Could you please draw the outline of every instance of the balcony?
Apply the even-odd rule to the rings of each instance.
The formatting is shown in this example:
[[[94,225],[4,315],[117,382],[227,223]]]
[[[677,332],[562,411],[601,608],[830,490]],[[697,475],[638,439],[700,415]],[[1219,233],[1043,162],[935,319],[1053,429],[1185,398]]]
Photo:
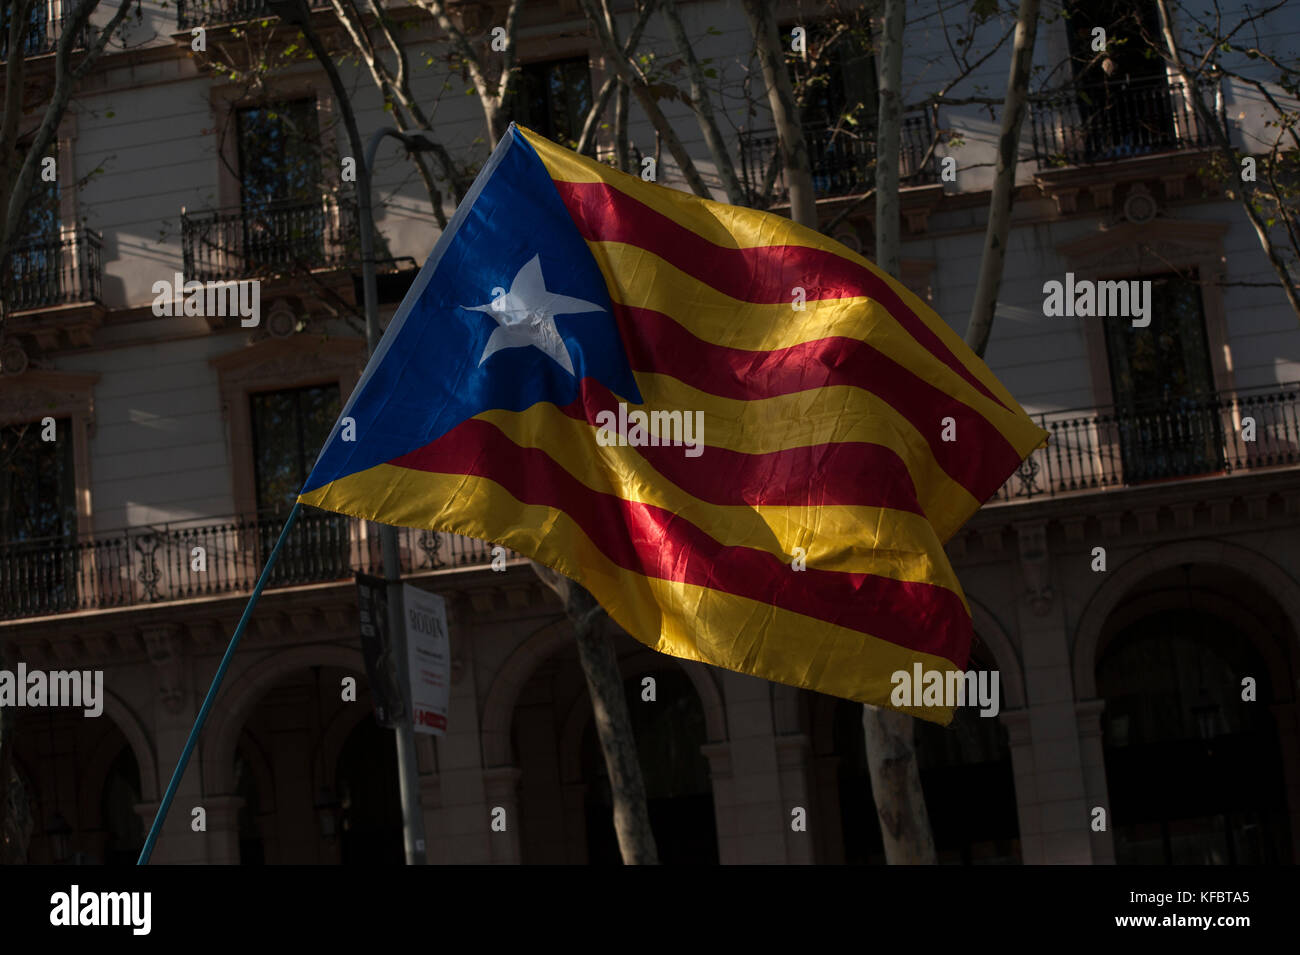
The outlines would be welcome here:
[[[1231,475],[1268,469],[1300,466],[1300,387],[1299,383],[1267,388],[1205,394],[1133,410],[1109,408],[1063,411],[1033,416],[1050,435],[1048,444],[1033,453],[990,502],[1009,502],[1088,493],[1182,479]],[[1245,440],[1243,429],[1248,419],[1254,423],[1254,440]]]
[[[197,26],[211,27],[274,17],[266,0],[177,0],[177,20],[178,30],[186,32]],[[330,4],[329,0],[308,0],[308,5],[312,10],[328,8]]]
[[[348,267],[360,260],[357,206],[351,198],[324,197],[310,202],[272,202],[236,209],[181,213],[183,262],[186,279],[203,282],[220,281]]]
[[[0,543],[0,619],[15,619],[79,611],[154,605],[171,601],[243,596],[250,593],[282,528],[283,517],[202,524],[162,524],[82,537]],[[308,508],[301,512],[268,582],[268,589],[351,580],[355,571],[381,575],[383,563],[378,536],[366,522]],[[493,545],[454,534],[398,528],[400,564],[403,575],[417,575],[436,571],[491,566]],[[203,547],[206,570],[193,570],[195,547]]]
[[[1081,86],[1031,106],[1030,113],[1036,161],[1048,167],[1080,166],[1163,153],[1200,149],[1212,145],[1209,132],[1197,118],[1183,82],[1160,77],[1086,88]],[[1201,92],[1213,104],[1216,100],[1216,88],[1207,82]]]
[[[101,302],[101,286],[103,271],[102,240],[99,234],[87,229],[66,229],[62,234],[38,237],[21,242],[11,251],[5,265],[10,310],[15,313],[61,306]]]
[[[53,54],[66,31],[69,17],[55,14],[54,5],[46,0],[38,0],[30,10],[28,28],[21,44],[20,53],[25,58]],[[0,16],[0,63],[9,59],[8,16],[11,6],[7,4],[4,11]],[[74,38],[73,49],[84,49],[88,44],[88,32],[84,26]],[[66,8],[71,12],[70,3]]]
[[[804,126],[804,139],[808,149],[815,192],[819,199],[863,193],[873,187],[876,149],[874,128],[869,130]],[[772,196],[779,202],[786,200],[787,192],[782,186],[778,140],[775,130],[742,133],[740,147],[741,173],[742,183],[751,202],[756,202],[765,192],[770,179],[778,184]],[[904,118],[901,133],[900,156],[900,181],[904,187],[938,183],[938,168],[934,160],[924,162],[934,137],[929,113]]]

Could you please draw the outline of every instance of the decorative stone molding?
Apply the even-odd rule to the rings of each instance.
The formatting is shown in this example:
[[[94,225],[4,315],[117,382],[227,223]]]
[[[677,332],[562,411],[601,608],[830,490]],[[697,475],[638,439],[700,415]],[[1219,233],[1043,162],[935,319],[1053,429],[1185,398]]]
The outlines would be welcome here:
[[[1026,584],[1025,596],[1034,614],[1038,616],[1046,615],[1055,597],[1051,582],[1051,574],[1045,522],[1016,524],[1019,546],[1020,567]]]
[[[142,629],[141,634],[151,663],[154,667],[159,698],[168,713],[177,714],[182,710],[186,695],[181,628],[174,624],[162,624]]]

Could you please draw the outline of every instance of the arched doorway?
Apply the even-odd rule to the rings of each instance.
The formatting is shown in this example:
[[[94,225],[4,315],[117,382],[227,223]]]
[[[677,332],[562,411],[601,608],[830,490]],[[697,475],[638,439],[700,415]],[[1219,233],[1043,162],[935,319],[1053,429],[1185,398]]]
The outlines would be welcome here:
[[[917,762],[939,864],[1014,864],[1022,861],[1014,775],[1007,732],[996,717],[980,717],[978,707],[959,707],[948,727],[914,719]],[[833,742],[833,758],[838,768],[837,789],[845,864],[885,864],[884,850],[866,756],[861,704],[836,698],[832,703],[830,737]],[[971,670],[994,670],[993,655],[976,637],[969,666]],[[1003,703],[1000,684],[999,713]]]
[[[395,749],[392,732],[375,725],[367,691],[359,685],[357,700],[343,700],[338,688],[353,671],[331,666],[309,666],[285,671],[257,697],[238,733],[229,765],[230,790],[243,799],[237,822],[241,861],[247,864],[320,864],[388,861],[396,845],[397,861],[403,861],[400,807],[396,811],[396,837],[391,838],[393,807],[399,805]]]
[[[396,747],[393,731],[379,726],[373,718],[367,717],[359,722],[348,735],[338,759],[336,775],[340,815],[339,826],[340,862],[347,865],[405,864],[405,854],[402,813],[399,793]]]
[[[1276,700],[1277,646],[1269,647],[1273,635],[1259,630],[1260,616],[1269,614],[1271,601],[1257,586],[1235,572],[1190,565],[1157,573],[1137,587],[1114,610],[1096,664],[1097,694],[1104,699],[1103,742],[1116,860],[1120,864],[1223,864],[1292,862],[1291,837],[1278,729],[1270,707]],[[1254,678],[1256,701],[1243,700],[1243,678]]]
[[[629,678],[624,684],[646,792],[647,807],[661,864],[718,864],[719,858],[715,813],[707,760],[700,749],[708,739],[703,709],[689,678],[678,668],[655,670],[655,701],[642,700],[642,677]],[[586,783],[586,829],[589,864],[618,864],[622,863],[612,819],[612,799],[607,771],[594,723],[589,720],[583,734],[583,776]]]
[[[139,767],[131,747],[124,743],[110,767],[104,783],[100,807],[102,827],[105,833],[103,860],[105,865],[135,865],[144,842],[144,824],[135,807],[141,800],[141,787]]]
[[[484,719],[485,752],[489,761],[518,770],[519,845],[521,861],[527,864],[582,864],[619,861],[603,757],[595,736],[589,692],[574,641],[566,631],[540,632],[515,653],[519,664],[507,683],[504,675],[493,685]],[[661,846],[660,859],[665,862],[718,861],[715,807],[703,745],[725,737],[721,700],[701,665],[679,662],[654,652],[612,626],[610,635],[625,682],[625,693],[651,800],[651,821]],[[494,738],[491,726],[504,724],[501,714],[509,712],[508,750]],[[643,700],[642,680],[651,675],[656,681],[655,702]],[[508,710],[492,703],[493,698],[513,701]],[[510,660],[502,673],[511,674]]]

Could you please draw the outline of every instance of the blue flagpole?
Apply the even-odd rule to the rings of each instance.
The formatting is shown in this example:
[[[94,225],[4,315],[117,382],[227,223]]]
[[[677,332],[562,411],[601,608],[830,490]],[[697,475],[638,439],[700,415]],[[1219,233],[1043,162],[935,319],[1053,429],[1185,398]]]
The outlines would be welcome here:
[[[264,587],[300,510],[300,503],[295,501],[276,543],[267,560],[219,666],[173,773],[136,865],[147,865],[180,782],[236,649]]]

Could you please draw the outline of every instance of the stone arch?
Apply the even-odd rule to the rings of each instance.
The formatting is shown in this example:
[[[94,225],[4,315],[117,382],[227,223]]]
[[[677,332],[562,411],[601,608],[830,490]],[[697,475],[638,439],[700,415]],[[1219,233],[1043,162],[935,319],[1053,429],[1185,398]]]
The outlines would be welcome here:
[[[1072,664],[1076,700],[1096,699],[1097,693],[1095,668],[1100,640],[1107,621],[1120,602],[1145,579],[1161,571],[1186,564],[1214,565],[1236,570],[1256,581],[1279,606],[1291,625],[1293,636],[1300,635],[1300,583],[1268,558],[1246,547],[1228,542],[1203,539],[1161,545],[1138,555],[1109,573],[1088,602],[1075,633]]]
[[[350,734],[362,720],[373,717],[373,706],[346,707],[339,710],[324,727],[320,741],[312,761],[313,780],[322,779],[332,788],[337,790],[336,775],[337,764],[343,748]]]
[[[95,745],[80,771],[81,782],[78,795],[79,816],[84,820],[100,819],[100,803],[107,778],[113,765],[122,751],[121,746],[105,745],[112,742],[112,731],[116,730],[135,759],[140,777],[140,801],[147,803],[157,799],[156,777],[147,779],[147,773],[155,771],[151,763],[148,767],[141,761],[139,746],[130,737],[127,724],[135,718],[120,699],[115,700],[114,712],[110,712],[109,693],[104,691],[104,715],[108,716],[113,730],[101,731],[94,741]],[[145,737],[141,741],[152,758],[152,751]],[[135,729],[142,733],[144,728],[136,721]]]
[[[537,668],[573,639],[567,619],[560,619],[534,633],[516,648],[500,667],[487,693],[482,719],[483,766],[488,769],[512,764],[511,731],[515,706],[522,688]],[[704,711],[709,741],[726,740],[725,706],[716,682],[703,664],[672,658],[681,666],[696,689]]]
[[[1004,709],[1009,710],[1021,709],[1027,705],[1024,683],[1024,678],[1019,656],[1014,645],[1000,623],[986,607],[968,594],[967,600],[971,608],[974,632],[993,657],[998,669]]]
[[[204,747],[203,774],[207,794],[229,794],[233,787],[232,769],[236,746],[243,726],[258,700],[283,677],[296,671],[314,666],[335,667],[364,676],[364,666],[360,650],[337,645],[321,645],[317,644],[284,649],[250,663],[230,685],[223,695],[223,704],[209,733],[209,744]]]
[[[155,802],[159,797],[159,782],[157,761],[153,743],[141,720],[123,699],[106,688],[103,692],[104,714],[109,717],[122,733],[130,746],[139,768],[142,802]],[[107,763],[103,771],[107,772]]]

